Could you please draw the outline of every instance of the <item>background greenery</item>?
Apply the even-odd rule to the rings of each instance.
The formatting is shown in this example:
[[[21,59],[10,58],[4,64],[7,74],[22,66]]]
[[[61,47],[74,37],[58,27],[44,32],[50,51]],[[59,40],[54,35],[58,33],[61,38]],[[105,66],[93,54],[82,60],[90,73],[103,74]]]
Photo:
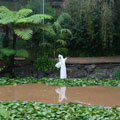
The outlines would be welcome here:
[[[66,4],[62,10],[57,10],[51,7],[51,5],[47,2],[45,2],[45,13],[53,16],[53,18],[50,23],[54,23],[57,19],[60,14],[64,12],[69,13],[70,17],[72,18],[68,20],[64,20],[61,25],[62,28],[68,28],[72,32],[72,36],[69,36],[66,40],[65,38],[66,44],[65,48],[67,48],[67,52],[66,49],[58,49],[60,50],[56,53],[65,53],[65,56],[110,56],[119,55],[120,51],[120,43],[119,39],[120,29],[120,21],[119,23],[120,15],[119,17],[120,11],[120,1],[118,0],[105,0],[107,1],[99,0],[68,0],[69,4],[66,3]],[[54,45],[54,38],[47,33],[43,31],[39,30],[36,31],[34,31],[34,34],[31,40],[25,44],[24,43],[24,47],[26,45],[30,52],[34,57],[34,52],[39,51],[39,54],[41,54],[41,56],[49,56],[53,57],[52,50],[52,46],[51,48],[50,44]],[[33,10],[33,13],[37,14],[41,12],[40,7],[41,9],[41,4],[40,0],[30,0],[26,2],[23,0],[24,1],[10,1],[6,0],[2,4],[3,0],[1,0],[1,5],[5,5],[11,9],[15,9],[11,4],[15,5],[17,9],[24,8],[29,8]],[[44,42],[51,43],[48,45],[47,43],[47,48],[44,43],[44,47],[40,44]],[[18,2],[21,4],[17,5]],[[44,36],[44,41],[43,39]]]

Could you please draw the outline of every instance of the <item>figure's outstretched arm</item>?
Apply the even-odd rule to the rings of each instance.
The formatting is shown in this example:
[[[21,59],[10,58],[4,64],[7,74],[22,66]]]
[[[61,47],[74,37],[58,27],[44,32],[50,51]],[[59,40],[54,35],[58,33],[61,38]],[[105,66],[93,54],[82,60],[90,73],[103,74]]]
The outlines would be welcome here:
[[[67,56],[65,59],[65,62],[68,58]]]

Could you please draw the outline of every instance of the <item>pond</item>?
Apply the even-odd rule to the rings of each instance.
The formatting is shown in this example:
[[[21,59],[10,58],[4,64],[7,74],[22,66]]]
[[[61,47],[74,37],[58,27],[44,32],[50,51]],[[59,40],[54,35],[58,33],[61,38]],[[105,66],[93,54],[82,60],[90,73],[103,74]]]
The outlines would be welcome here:
[[[32,101],[41,102],[47,104],[58,104],[71,102],[76,103],[80,103],[86,105],[101,105],[106,107],[110,107],[118,105],[120,106],[120,87],[110,87],[96,86],[78,87],[63,87],[53,86],[49,86],[42,84],[25,84],[23,85],[18,85],[0,86],[0,101],[13,100],[28,101]]]

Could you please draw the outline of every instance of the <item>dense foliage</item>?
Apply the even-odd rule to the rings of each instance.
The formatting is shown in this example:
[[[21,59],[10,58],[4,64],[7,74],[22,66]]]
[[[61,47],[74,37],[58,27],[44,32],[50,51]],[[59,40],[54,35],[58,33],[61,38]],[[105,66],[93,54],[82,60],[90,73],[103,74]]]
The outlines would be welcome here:
[[[41,70],[45,72],[49,71],[50,70],[51,71],[55,71],[56,69],[55,68],[56,60],[50,58],[44,57],[42,58],[38,58],[34,65],[36,69],[37,68],[39,70]]]
[[[9,71],[14,77],[13,73],[14,75],[14,56],[19,56],[28,57],[28,53],[24,49],[18,50],[17,51],[16,45],[17,37],[22,38],[20,39],[26,40],[30,39],[33,33],[33,29],[34,27],[40,29],[44,29],[45,27],[45,23],[43,26],[42,21],[45,20],[50,20],[52,17],[48,15],[39,14],[35,14],[31,15],[32,14],[32,10],[30,9],[22,9],[18,11],[12,11],[7,8],[4,6],[0,6],[0,27],[3,28],[5,35],[5,37],[9,38],[12,37],[12,47],[8,44],[3,44],[8,42],[9,42],[10,39],[3,39],[3,43],[2,47],[0,49],[0,57],[1,57],[5,60],[7,60],[3,57],[9,57],[10,55],[9,64],[10,65],[7,65]],[[47,25],[47,29],[44,30],[47,30],[50,28]]]
[[[71,87],[80,86],[92,86],[96,85],[101,86],[115,86],[120,87],[120,80],[102,79],[104,80],[95,79],[94,77],[94,79],[86,78],[81,78],[83,79],[77,78],[64,79],[56,78],[41,78],[39,79],[31,77],[25,78],[11,78],[13,79],[6,77],[2,77],[4,78],[0,78],[0,85],[12,85],[21,84],[36,83],[43,83],[49,85],[65,86],[73,86]]]
[[[61,104],[53,105],[55,104],[50,104],[46,105],[39,102],[33,102],[23,101],[25,102],[17,101],[7,101],[5,102],[0,102],[0,105],[3,105],[6,109],[6,111],[8,111],[9,116],[6,117],[2,115],[0,115],[0,118],[3,120],[3,119],[8,120],[41,120],[78,120],[78,119],[85,120],[103,120],[101,119],[108,120],[119,120],[120,118],[120,109],[117,107],[109,108],[105,108],[101,106],[88,106],[86,107],[80,104],[69,103]]]
[[[119,43],[120,35],[119,37],[120,31],[120,21],[119,23],[120,15],[119,17],[120,11],[120,1],[118,0],[72,0],[68,0],[65,4],[63,11],[54,9],[49,3],[45,0],[45,14],[49,14],[53,16],[55,18],[50,22],[52,23],[57,20],[57,18],[62,12],[66,12],[73,18],[68,21],[64,21],[63,25],[62,23],[62,28],[69,28],[71,31],[73,35],[68,38],[66,44],[65,48],[68,48],[66,49],[60,49],[58,50],[64,53],[65,50],[65,55],[70,56],[105,56],[118,55],[120,52],[120,41]],[[49,42],[52,46],[54,43],[54,39],[50,37],[49,36],[48,34],[39,30],[36,30],[28,48],[31,50],[31,45],[34,52],[35,54],[37,50],[41,50],[44,54],[45,51],[45,54],[49,52],[52,50],[48,50],[40,48],[40,43],[45,42]],[[23,8],[32,9],[34,14],[38,14],[42,12],[42,4],[41,0],[30,0],[26,2],[24,1],[19,1],[19,3],[24,3],[22,7]],[[17,3],[11,1],[10,3],[12,4]],[[47,47],[50,47],[50,44],[47,44]],[[17,9],[17,4],[16,7]]]
[[[119,39],[120,29],[119,31],[120,25],[118,21],[119,21],[119,17],[120,1],[118,0],[93,0],[69,0],[68,4],[65,6],[64,11],[70,14],[72,18],[73,19],[69,22],[65,22],[65,26],[66,26],[72,31],[73,35],[70,39],[69,37],[67,44],[69,49],[70,49],[70,53],[68,53],[72,56],[107,56],[114,55],[119,53],[119,43],[120,45]],[[74,49],[75,51],[72,50]]]

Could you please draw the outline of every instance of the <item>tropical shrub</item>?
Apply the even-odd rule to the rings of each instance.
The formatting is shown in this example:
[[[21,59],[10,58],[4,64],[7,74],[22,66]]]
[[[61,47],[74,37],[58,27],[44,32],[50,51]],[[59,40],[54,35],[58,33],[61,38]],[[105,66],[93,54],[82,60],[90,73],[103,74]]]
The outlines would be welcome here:
[[[120,80],[120,68],[118,68],[114,70],[113,74],[115,79]]]
[[[43,70],[42,71],[46,72],[50,70],[54,72],[56,69],[55,68],[56,60],[55,60],[51,58],[45,57],[41,57],[43,58],[38,58],[35,63],[35,65],[34,63],[35,67],[39,70]]]

